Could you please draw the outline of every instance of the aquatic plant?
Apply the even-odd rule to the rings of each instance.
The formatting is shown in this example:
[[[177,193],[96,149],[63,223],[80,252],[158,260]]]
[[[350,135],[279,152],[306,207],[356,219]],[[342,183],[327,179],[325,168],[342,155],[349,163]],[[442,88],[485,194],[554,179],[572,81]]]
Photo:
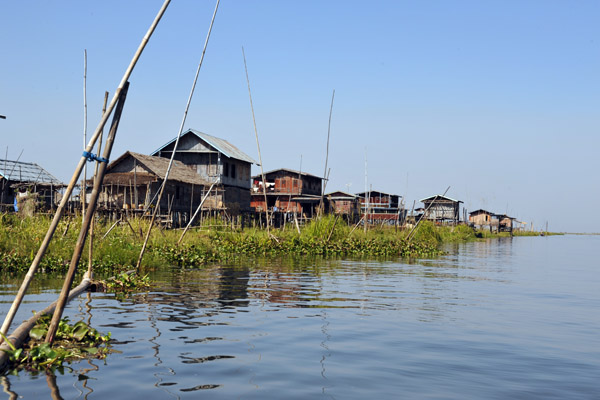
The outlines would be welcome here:
[[[150,286],[150,279],[147,274],[143,275],[139,275],[134,271],[125,271],[115,276],[110,278],[105,282],[107,289],[113,291],[117,291],[126,292],[139,290],[149,288]]]
[[[103,359],[110,352],[109,343],[111,334],[103,335],[81,320],[71,326],[67,317],[61,319],[52,345],[48,343],[42,342],[47,333],[51,318],[49,314],[39,319],[35,326],[29,333],[30,339],[23,348],[17,348],[3,335],[4,340],[9,344],[10,350],[3,350],[8,354],[11,367],[14,372],[24,369],[29,371],[52,370],[63,365],[64,361],[70,363],[74,361],[89,358],[96,358]]]

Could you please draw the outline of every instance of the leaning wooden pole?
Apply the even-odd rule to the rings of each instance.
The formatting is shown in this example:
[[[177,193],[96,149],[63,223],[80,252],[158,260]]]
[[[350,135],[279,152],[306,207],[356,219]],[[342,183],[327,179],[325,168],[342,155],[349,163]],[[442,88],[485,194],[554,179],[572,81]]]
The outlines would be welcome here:
[[[98,172],[94,181],[94,185],[86,212],[84,221],[81,228],[65,280],[57,304],[53,317],[49,326],[45,342],[52,343],[66,304],[68,296],[84,246],[91,222],[94,216],[98,197],[101,190],[102,184],[108,161],[111,155],[112,150],[127,93],[129,83],[126,83],[121,93],[115,112],[104,150],[103,158],[98,160]]]
[[[164,179],[160,189],[157,201],[157,206],[154,208],[149,226],[137,261],[136,268],[138,270],[140,269],[142,261],[147,245],[162,198],[172,166],[174,162],[174,159],[184,127],[188,112],[195,89],[204,58],[218,8],[220,0],[217,0],[213,15],[211,21],[195,76],[182,119],[178,135],[176,140],[174,146]]]
[[[261,174],[263,185],[263,190],[265,205],[265,211],[267,232],[270,233],[270,228],[268,210],[268,204],[266,192],[266,181],[263,166],[260,148],[257,129],[256,124],[255,116],[252,99],[249,79],[246,60],[244,49],[242,46],[242,51],[243,55],[245,70],[247,83],[249,95],[254,127],[255,134],[258,153],[260,166],[261,170]]]
[[[84,166],[91,154],[93,147],[96,142],[110,115],[113,111],[116,105],[122,91],[143,51],[155,29],[166,10],[171,0],[165,0],[155,19],[144,37],[126,71],[107,109],[89,142],[77,166],[69,184],[57,209],[53,219],[44,239],[30,267],[7,315],[0,330],[3,334],[7,332],[21,303],[24,296],[33,278],[54,234],[65,208]]]
[[[182,233],[177,243],[178,247],[185,235],[189,229],[203,205],[206,200],[211,192],[213,188],[219,181],[219,179],[218,178],[215,182],[214,181],[205,195],[202,199],[194,214],[193,215]]]
[[[16,348],[20,348],[24,342],[29,336],[31,330],[42,316],[52,313],[55,309],[57,302],[55,301],[44,309],[38,312],[33,316],[24,322],[7,337],[11,344]],[[89,288],[91,281],[90,279],[86,277],[81,281],[79,285],[69,292],[68,301],[70,301],[74,298],[82,293]],[[10,350],[10,346],[9,343],[2,343],[0,346],[0,376],[8,365],[9,355],[5,350]]]

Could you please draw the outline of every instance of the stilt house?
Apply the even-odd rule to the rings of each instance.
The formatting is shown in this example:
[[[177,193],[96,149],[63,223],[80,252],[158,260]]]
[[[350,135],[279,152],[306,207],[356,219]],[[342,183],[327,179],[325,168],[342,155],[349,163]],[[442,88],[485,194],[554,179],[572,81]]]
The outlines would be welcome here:
[[[469,224],[479,229],[489,229],[492,233],[495,229],[496,232],[513,232],[513,221],[516,219],[503,214],[497,214],[481,209],[469,213]]]
[[[4,210],[13,210],[18,207],[20,202],[25,201],[25,199],[34,199],[35,205],[47,210],[52,208],[60,201],[61,197],[60,190],[66,186],[52,175],[36,163],[31,163],[7,160],[0,160],[0,207]]]
[[[134,213],[141,213],[152,201],[156,201],[157,194],[163,182],[168,167],[169,159],[145,155],[128,151],[108,165],[98,203],[98,210],[110,212],[120,210],[130,210]],[[172,167],[159,208],[159,215],[168,216],[173,221],[187,222],[189,217],[194,213],[211,184],[204,179],[191,167],[185,165],[179,161],[175,161]],[[217,186],[213,188],[202,209],[223,209],[223,189]],[[90,185],[94,183],[90,180]]]
[[[251,165],[258,163],[226,140],[195,130],[189,129],[181,136],[175,156],[175,160],[193,168],[198,175],[207,182],[213,183],[218,179],[224,191],[224,203],[230,213],[236,210],[248,210],[250,206],[250,187]],[[170,158],[175,146],[176,137],[152,153],[152,156]]]
[[[262,212],[268,207],[269,211],[294,212],[300,214],[302,218],[312,218],[321,199],[322,187],[322,182],[323,178],[307,173],[282,168],[270,171],[265,173],[265,183],[262,179],[262,175],[257,175],[252,178],[253,183],[251,191],[252,207],[255,211]],[[263,188],[266,188],[267,205],[265,205],[264,193]]]
[[[370,191],[368,192],[357,193],[360,204],[361,214],[365,215],[366,214],[370,223],[376,223],[386,221],[390,223],[402,222],[405,218],[405,214],[400,208],[400,198],[403,196],[377,191]]]
[[[424,205],[425,212],[423,218],[442,224],[455,224],[460,222],[460,204],[462,201],[453,199],[440,195],[437,195],[426,198],[420,200]]]
[[[478,229],[490,229],[490,231],[498,228],[499,222],[495,214],[491,212],[481,209],[474,211],[469,213],[469,224]]]

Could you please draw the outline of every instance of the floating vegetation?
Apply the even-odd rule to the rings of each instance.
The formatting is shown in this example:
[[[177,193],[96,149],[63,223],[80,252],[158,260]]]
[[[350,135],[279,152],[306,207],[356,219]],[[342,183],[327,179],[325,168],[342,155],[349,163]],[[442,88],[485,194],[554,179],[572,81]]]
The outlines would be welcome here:
[[[103,335],[82,321],[71,325],[66,317],[60,320],[53,344],[43,342],[50,323],[51,315],[42,316],[29,334],[30,340],[21,348],[15,348],[9,340],[3,335],[4,340],[9,344],[11,350],[4,350],[8,355],[11,370],[14,375],[21,370],[33,372],[51,370],[62,367],[65,362],[69,363],[80,360],[93,358],[98,359],[104,359],[111,351],[109,343],[111,334]]]
[[[240,255],[309,255],[332,256],[373,256],[420,257],[438,255],[442,253],[438,248],[436,243],[417,241],[410,242],[396,236],[376,235],[366,237],[362,236],[355,237],[349,236],[333,240],[310,236],[270,237],[239,234],[216,233],[211,236],[210,247],[194,245],[174,246],[164,246],[162,250],[163,256],[171,263],[187,267],[198,266],[208,262],[221,261]]]
[[[129,292],[146,289],[150,287],[150,279],[147,274],[142,276],[141,276],[134,271],[128,271],[120,273],[116,276],[109,278],[105,283],[108,290],[115,292]]]

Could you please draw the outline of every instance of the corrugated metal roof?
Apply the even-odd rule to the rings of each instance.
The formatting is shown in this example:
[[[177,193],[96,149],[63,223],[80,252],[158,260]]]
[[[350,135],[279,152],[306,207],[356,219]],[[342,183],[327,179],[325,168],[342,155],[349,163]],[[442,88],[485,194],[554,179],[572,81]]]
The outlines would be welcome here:
[[[432,200],[436,199],[436,201],[441,200],[451,201],[457,203],[462,203],[462,201],[453,199],[445,196],[439,195],[435,195],[433,196],[419,200],[421,202]],[[437,196],[437,200],[436,198]]]
[[[277,169],[265,172],[264,173],[265,176],[271,174],[279,172],[287,172],[291,174],[304,176],[317,178],[319,179],[323,179],[322,177],[318,176],[308,173],[285,168],[279,168],[281,169]],[[263,175],[259,174],[254,176],[253,175],[252,179],[261,179]]]
[[[225,140],[199,131],[192,129],[188,129],[182,136],[192,133],[229,158],[237,159],[258,165],[256,161],[233,145]],[[176,141],[176,137],[153,152],[154,155]]]
[[[5,160],[0,160],[0,175],[8,180],[15,182],[21,182],[42,183],[59,185],[63,184],[59,180],[37,164],[17,161]]]
[[[111,169],[129,156],[134,158],[143,166],[161,179],[164,179],[169,162],[168,158],[145,155],[128,151],[110,164],[107,169],[107,175],[109,174]],[[169,180],[198,185],[210,185],[210,183],[205,180],[192,168],[178,161],[174,161],[173,165],[169,174]]]

